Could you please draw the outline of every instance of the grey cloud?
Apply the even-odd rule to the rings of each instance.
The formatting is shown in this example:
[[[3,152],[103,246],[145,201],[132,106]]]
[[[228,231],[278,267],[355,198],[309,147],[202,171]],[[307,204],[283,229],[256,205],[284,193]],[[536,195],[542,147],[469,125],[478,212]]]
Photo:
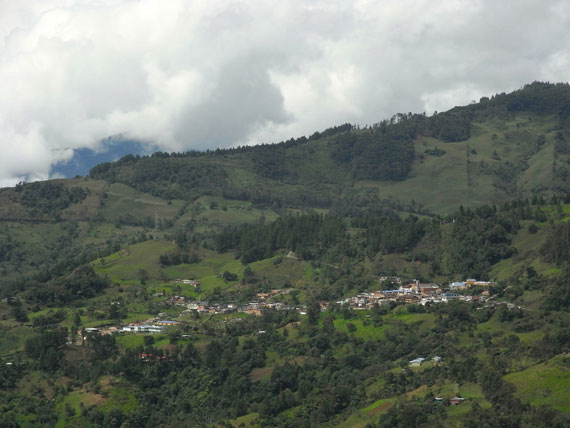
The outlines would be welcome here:
[[[96,147],[100,138],[120,134],[150,142],[165,150],[200,149],[278,141],[348,121],[363,124],[373,123],[398,112],[441,111],[499,91],[509,91],[534,80],[566,81],[570,79],[570,6],[563,0],[540,3],[533,0],[488,1],[368,0],[349,1],[295,0],[284,2],[265,1],[103,0],[30,0],[26,2],[0,2],[0,132],[0,186],[13,184],[20,179],[47,179],[52,163],[70,157],[73,148]]]
[[[248,57],[225,64],[219,75],[217,85],[209,97],[204,103],[181,112],[180,117],[174,125],[175,132],[174,136],[177,141],[181,141],[186,146],[202,149],[220,147],[227,147],[238,141],[243,141],[254,128],[285,123],[292,118],[284,109],[283,102],[283,96],[278,88],[271,82],[267,70],[262,61],[258,63],[255,58]]]

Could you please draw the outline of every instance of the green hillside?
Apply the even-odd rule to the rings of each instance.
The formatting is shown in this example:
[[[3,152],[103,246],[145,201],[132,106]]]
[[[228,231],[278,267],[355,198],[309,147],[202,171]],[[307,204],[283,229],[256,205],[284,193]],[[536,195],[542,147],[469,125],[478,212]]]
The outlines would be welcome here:
[[[522,198],[554,194],[565,197],[568,192],[568,150],[570,88],[563,84],[556,85],[533,83],[516,92],[483,99],[478,103],[428,117],[416,114],[402,114],[364,129],[345,125],[279,144],[210,151],[206,153],[157,153],[149,157],[127,156],[116,162],[99,165],[91,170],[90,177],[127,184],[140,190],[167,198],[192,199],[204,194],[212,194],[274,206],[310,206],[348,210],[372,205],[404,208],[409,211],[426,211],[445,214],[460,204],[472,207],[487,203],[499,203],[515,197]]]
[[[0,426],[43,427],[357,427],[570,427],[568,360],[570,337],[570,204],[568,188],[570,88],[565,84],[534,83],[510,94],[503,94],[432,116],[403,114],[366,128],[344,125],[275,145],[134,157],[96,166],[87,178],[26,183],[0,191]],[[467,288],[449,286],[469,278],[480,280]]]

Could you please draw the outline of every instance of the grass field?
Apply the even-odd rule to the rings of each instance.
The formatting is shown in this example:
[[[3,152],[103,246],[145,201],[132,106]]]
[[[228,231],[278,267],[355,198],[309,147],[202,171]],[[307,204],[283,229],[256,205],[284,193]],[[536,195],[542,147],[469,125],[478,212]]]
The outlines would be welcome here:
[[[507,121],[493,119],[473,124],[472,135],[467,141],[453,143],[446,143],[430,137],[419,137],[415,143],[416,158],[409,178],[400,182],[377,182],[365,181],[356,183],[355,188],[378,188],[380,197],[411,201],[421,204],[432,212],[441,213],[448,213],[456,209],[459,204],[466,206],[475,206],[492,201],[501,201],[513,196],[495,185],[496,180],[491,171],[495,167],[499,168],[507,161],[514,163],[525,159],[529,167],[516,178],[514,190],[529,196],[539,183],[552,183],[553,134],[554,118],[546,116],[521,114]],[[540,135],[546,135],[546,143],[535,153],[535,140]],[[436,148],[446,151],[442,156],[429,156],[424,151]],[[446,189],[439,193],[438,189]]]
[[[352,334],[356,337],[366,340],[380,340],[384,338],[385,332],[391,328],[398,322],[404,322],[408,324],[414,324],[416,328],[424,329],[433,327],[435,318],[434,314],[424,313],[409,313],[403,309],[396,311],[382,317],[382,324],[378,326],[374,326],[374,321],[372,320],[370,311],[357,311],[357,318],[345,319],[338,316],[333,322],[336,329],[345,333]],[[349,323],[356,329],[352,333],[349,329]]]
[[[13,353],[19,351],[23,350],[24,346],[26,340],[36,335],[36,333],[33,329],[23,326],[17,326],[12,328],[0,329],[0,355],[4,355]]]
[[[259,417],[259,413],[252,413],[242,416],[228,422],[232,425],[232,426],[236,428],[244,427],[252,427],[256,426],[256,423]]]
[[[358,411],[353,413],[343,422],[337,425],[336,428],[363,428],[368,424],[377,421],[380,416],[388,411],[391,406],[396,402],[396,398],[385,399],[377,400],[368,406]]]
[[[185,205],[184,201],[177,200],[169,201],[136,190],[123,184],[113,182],[106,193],[105,201],[100,214],[108,221],[114,221],[123,216],[127,215],[137,220],[143,220],[150,217],[154,224],[155,214],[160,219],[170,219],[175,217],[180,209]]]
[[[506,375],[505,380],[514,384],[517,389],[516,395],[520,397],[523,401],[535,406],[546,405],[563,412],[570,413],[570,405],[568,385],[570,385],[570,357],[566,356],[557,356],[547,362],[535,365],[520,372]]]
[[[107,376],[102,378],[96,386],[89,390],[84,387],[80,390],[72,391],[65,396],[65,399],[56,404],[56,412],[59,417],[56,427],[78,426],[76,424],[80,422],[85,424],[86,422],[84,418],[79,419],[82,410],[96,405],[102,412],[107,413],[115,409],[120,411],[125,414],[129,414],[136,410],[137,406],[137,401],[133,393],[128,388],[121,386],[116,379]]]
[[[160,274],[159,255],[173,250],[177,247],[171,241],[157,240],[152,240],[126,247],[122,250],[94,263],[95,270],[99,273],[108,275],[112,280],[119,283],[137,280],[139,270],[144,269],[153,280],[159,280]]]
[[[132,285],[140,286],[140,270],[148,272],[147,286],[152,289],[172,291],[176,289],[180,293],[195,297],[204,296],[212,292],[217,287],[224,289],[234,286],[242,279],[245,266],[235,256],[234,252],[220,253],[205,249],[200,249],[199,254],[201,261],[197,263],[163,267],[159,263],[160,255],[173,251],[177,248],[171,241],[161,240],[152,240],[129,246],[114,254],[94,262],[94,267],[97,272],[108,276],[113,282],[126,286]],[[251,263],[250,267],[256,280],[269,284],[273,288],[291,287],[296,284],[303,284],[310,283],[312,278],[310,264],[290,258],[279,256],[270,258]],[[196,293],[193,286],[173,283],[173,279],[194,279],[200,282],[200,293]],[[226,281],[221,277],[225,270],[238,276],[237,281]]]

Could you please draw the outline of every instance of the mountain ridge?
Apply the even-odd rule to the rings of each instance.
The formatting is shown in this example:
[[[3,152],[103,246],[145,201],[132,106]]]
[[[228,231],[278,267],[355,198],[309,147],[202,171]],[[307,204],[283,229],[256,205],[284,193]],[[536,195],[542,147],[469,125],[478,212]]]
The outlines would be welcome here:
[[[399,114],[390,119],[362,129],[346,124],[304,137],[272,145],[253,146],[203,152],[171,153],[158,152],[148,156],[126,156],[113,163],[100,164],[90,171],[89,177],[122,183],[154,195],[168,198],[191,199],[206,193],[265,203],[330,208],[337,198],[363,197],[375,193],[375,199],[393,198],[404,204],[414,201],[440,213],[461,203],[473,206],[482,203],[501,202],[513,197],[531,197],[538,194],[564,196],[568,191],[568,138],[570,102],[570,90],[567,84],[548,84],[536,82],[514,92],[481,99],[479,103],[453,109],[430,117],[419,114]],[[456,186],[448,198],[426,198],[426,191],[413,192],[415,176],[428,188],[439,188],[442,181],[451,181],[450,187]]]

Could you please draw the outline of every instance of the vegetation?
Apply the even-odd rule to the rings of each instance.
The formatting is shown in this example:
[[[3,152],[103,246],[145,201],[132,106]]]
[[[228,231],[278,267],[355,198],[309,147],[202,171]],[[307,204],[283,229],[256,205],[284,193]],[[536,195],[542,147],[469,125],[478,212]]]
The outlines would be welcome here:
[[[478,103],[434,115],[400,114],[367,128],[346,124],[279,144],[200,152],[130,156],[93,168],[90,177],[25,184],[0,191],[0,426],[144,427],[149,426],[272,427],[315,426],[361,427],[415,426],[564,427],[570,425],[567,400],[570,333],[570,275],[568,175],[569,86],[534,83],[512,93],[485,98]],[[494,283],[459,291],[466,299],[424,305],[396,300],[357,311],[338,303],[361,292],[398,288],[398,278],[445,285],[472,277]],[[115,329],[130,323],[151,321],[178,321],[157,334],[124,333]],[[249,302],[270,303],[274,309],[243,309]],[[216,314],[202,309],[207,303],[220,305]],[[420,356],[426,359],[422,364],[409,364]]]

